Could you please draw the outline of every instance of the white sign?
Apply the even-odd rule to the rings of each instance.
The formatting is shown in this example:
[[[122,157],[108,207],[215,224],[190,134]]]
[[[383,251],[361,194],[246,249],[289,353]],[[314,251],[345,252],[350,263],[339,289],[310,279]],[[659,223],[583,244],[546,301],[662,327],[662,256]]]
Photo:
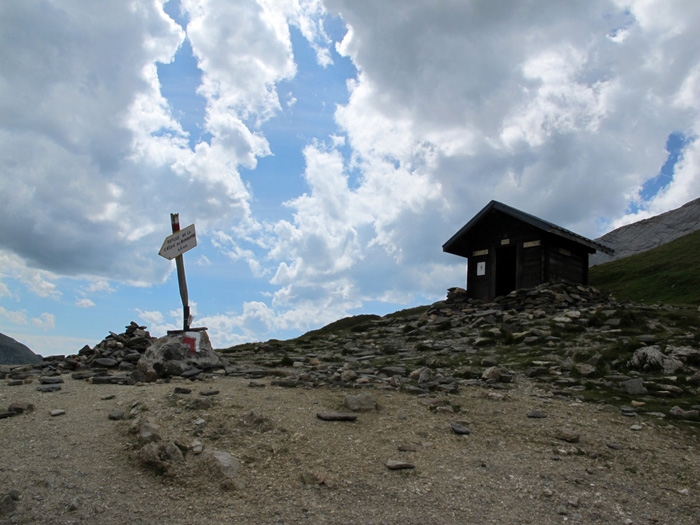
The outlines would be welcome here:
[[[194,224],[193,224],[172,234],[166,238],[159,252],[159,255],[167,259],[171,260],[197,246],[196,234]]]
[[[486,272],[486,263],[484,262],[478,262],[477,265],[477,276],[484,276]]]

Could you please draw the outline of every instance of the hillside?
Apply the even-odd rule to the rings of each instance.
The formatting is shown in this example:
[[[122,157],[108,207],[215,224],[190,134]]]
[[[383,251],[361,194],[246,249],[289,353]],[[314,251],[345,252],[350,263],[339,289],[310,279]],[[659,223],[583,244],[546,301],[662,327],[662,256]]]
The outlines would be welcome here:
[[[140,382],[126,358],[135,352],[113,353],[113,363],[88,359],[89,349],[76,356],[46,360],[36,366],[0,367],[0,396],[9,406],[1,419],[0,446],[7,459],[0,473],[0,519],[10,523],[212,523],[367,523],[579,523],[699,523],[697,427],[700,422],[700,313],[697,308],[620,303],[593,287],[553,284],[515,292],[488,303],[469,300],[461,289],[451,289],[445,301],[384,316],[359,316],[345,319],[292,340],[251,343],[217,351],[226,364],[223,370],[195,370],[149,383]]]
[[[0,333],[0,364],[30,364],[42,362],[42,357],[36,354],[25,345],[8,336]]]
[[[590,268],[589,281],[592,286],[610,291],[619,301],[632,301],[650,304],[657,303],[700,305],[700,267],[697,263],[697,256],[700,251],[700,231],[696,231],[654,249]]]
[[[594,266],[640,253],[657,247],[700,229],[700,198],[689,202],[679,208],[616,229],[595,240],[614,249],[616,253],[612,256],[599,252],[590,257],[590,266]]]

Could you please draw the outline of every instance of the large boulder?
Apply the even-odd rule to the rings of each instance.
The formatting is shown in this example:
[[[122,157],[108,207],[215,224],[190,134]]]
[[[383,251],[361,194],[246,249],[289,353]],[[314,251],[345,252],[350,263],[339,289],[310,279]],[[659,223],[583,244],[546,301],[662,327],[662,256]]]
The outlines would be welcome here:
[[[195,377],[198,373],[224,367],[222,362],[212,347],[206,331],[202,330],[182,332],[173,332],[158,339],[149,346],[138,361],[138,369],[150,380],[175,376]]]

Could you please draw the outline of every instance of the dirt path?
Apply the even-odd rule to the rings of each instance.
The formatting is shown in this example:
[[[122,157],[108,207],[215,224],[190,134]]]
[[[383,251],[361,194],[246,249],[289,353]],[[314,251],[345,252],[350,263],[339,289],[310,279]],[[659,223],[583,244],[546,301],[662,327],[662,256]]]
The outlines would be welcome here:
[[[695,427],[676,428],[663,419],[622,417],[619,409],[604,405],[583,404],[545,396],[523,377],[508,392],[475,387],[461,389],[460,394],[417,397],[392,390],[289,389],[269,386],[251,388],[249,379],[221,377],[209,382],[176,381],[142,386],[93,385],[67,377],[59,393],[37,393],[35,383],[12,387],[0,383],[0,409],[15,401],[33,403],[33,411],[0,421],[0,523],[198,523],[295,524],[299,523],[434,524],[520,523],[693,524],[700,522],[698,441]],[[137,462],[138,437],[129,430],[147,415],[158,427],[162,443],[172,442],[186,450],[184,461],[171,463],[167,474],[157,474]],[[369,394],[378,404],[378,410],[358,413],[355,423],[322,421],[315,416],[322,411],[349,411],[343,405],[346,395]],[[212,449],[228,452],[242,463],[237,474],[228,481],[203,460]],[[388,460],[403,460],[416,468],[392,471],[385,466]],[[468,435],[456,435],[449,424],[459,422],[471,431]],[[208,408],[199,391],[217,389]],[[113,422],[107,415],[117,410],[125,411],[127,419]],[[190,394],[173,394],[176,386],[192,389]],[[134,403],[146,410],[128,418]],[[204,447],[201,455],[190,451],[196,441]],[[54,409],[66,410],[64,415],[51,416]],[[534,418],[533,410],[547,417]]]

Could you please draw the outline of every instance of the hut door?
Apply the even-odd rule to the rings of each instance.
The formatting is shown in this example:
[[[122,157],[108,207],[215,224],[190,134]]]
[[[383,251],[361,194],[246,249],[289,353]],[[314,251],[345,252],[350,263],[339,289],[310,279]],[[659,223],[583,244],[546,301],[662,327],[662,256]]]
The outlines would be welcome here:
[[[506,295],[516,289],[516,246],[506,246],[498,248],[496,255],[495,296],[501,296]]]

